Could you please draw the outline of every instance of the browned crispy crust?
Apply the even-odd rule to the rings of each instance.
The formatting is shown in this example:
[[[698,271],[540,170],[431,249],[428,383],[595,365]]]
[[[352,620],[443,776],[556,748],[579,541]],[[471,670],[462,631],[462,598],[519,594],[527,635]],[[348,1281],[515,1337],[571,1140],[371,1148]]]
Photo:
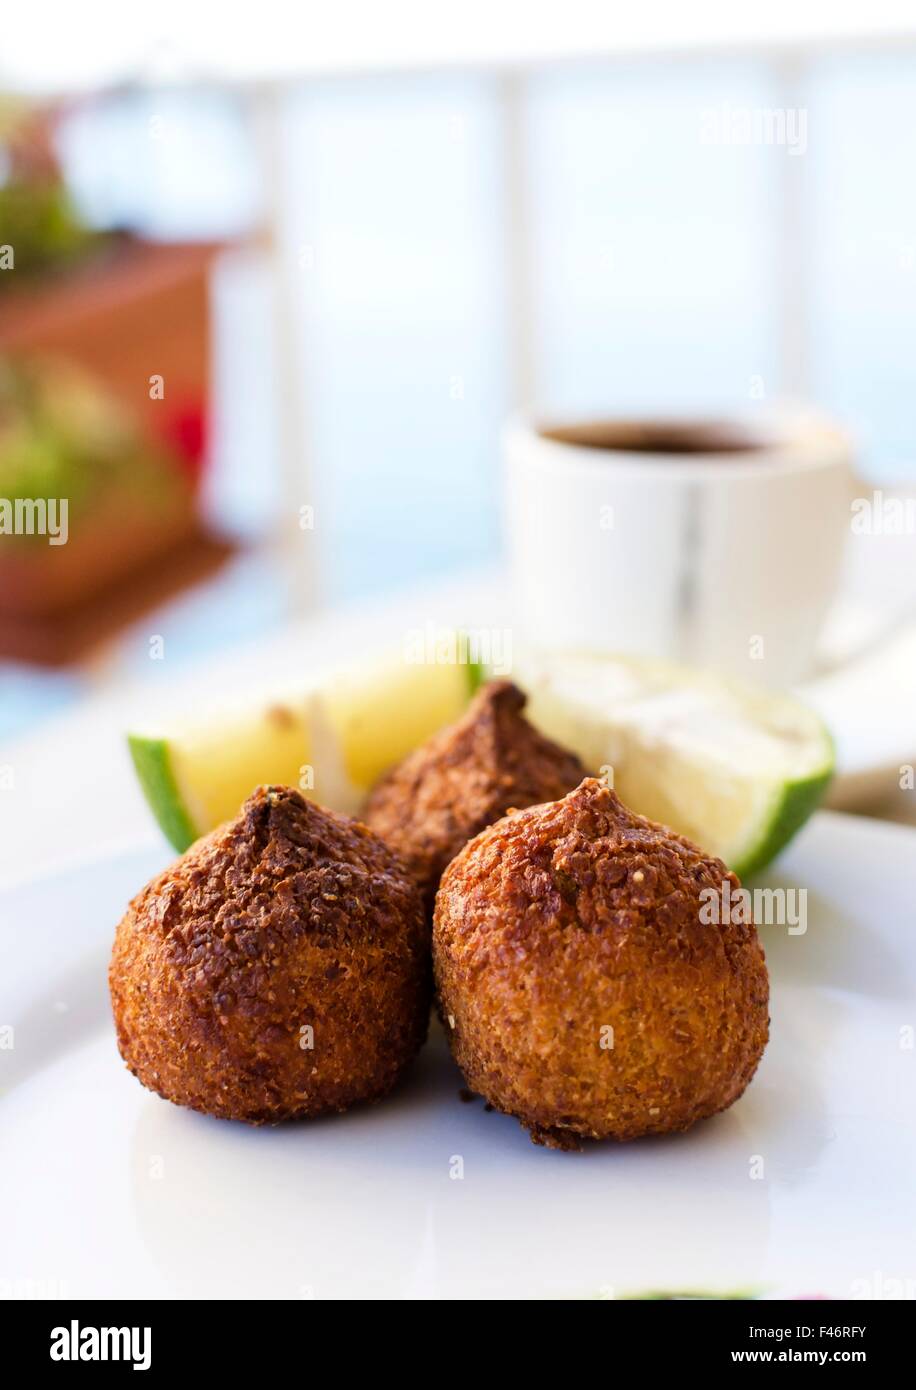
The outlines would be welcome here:
[[[262,787],[246,802],[239,817],[200,840],[133,900],[117,930],[109,977],[119,1047],[126,1064],[144,1085],[170,1100],[209,1114],[258,1124],[342,1110],[388,1092],[420,1047],[427,1031],[430,988],[428,931],[416,885],[390,848],[363,825],[310,804],[290,787]]]
[[[577,757],[538,733],[522,715],[526,696],[509,681],[491,681],[478,692],[462,719],[432,737],[383,778],[370,795],[364,811],[365,822],[397,850],[419,882],[430,917],[439,881],[446,866],[470,838],[511,810],[562,797],[580,782],[586,771]]]
[[[577,1147],[581,1137],[628,1139],[680,1130],[731,1105],[747,1088],[768,1038],[768,975],[754,925],[711,925],[701,920],[701,890],[739,882],[721,863],[681,837],[629,811],[601,781],[589,778],[563,800],[511,814],[472,840],[445,871],[436,902],[433,947],[434,969],[441,1010],[454,1054],[470,1086],[498,1109],[518,1117],[536,1141],[555,1147]]]

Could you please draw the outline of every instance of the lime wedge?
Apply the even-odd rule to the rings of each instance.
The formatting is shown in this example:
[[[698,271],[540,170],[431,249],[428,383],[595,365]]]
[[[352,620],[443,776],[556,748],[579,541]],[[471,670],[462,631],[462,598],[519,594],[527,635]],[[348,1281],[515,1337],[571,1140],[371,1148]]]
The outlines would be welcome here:
[[[362,669],[338,673],[307,689],[264,698],[231,712],[211,711],[207,716],[128,735],[129,750],[144,794],[165,836],[181,852],[200,836],[238,813],[239,807],[257,785],[268,783],[291,785],[333,809],[354,813],[378,777],[426,738],[461,715],[481,674],[475,666],[453,662],[410,662],[395,653],[367,663]]]
[[[278,699],[201,724],[195,722],[161,733],[128,735],[128,742],[136,771],[150,807],[167,838],[179,851],[188,847],[199,836],[238,813],[241,804],[254,787],[264,782],[307,787],[313,752],[306,697],[291,700]]]
[[[719,857],[739,875],[750,875],[770,862],[814,811],[831,777],[835,758],[831,738],[818,716],[795,700],[651,659],[585,656],[541,657],[531,653],[516,664],[515,676],[529,694],[528,715],[542,731],[577,752],[591,772],[607,775],[622,800],[634,810],[677,831]]]
[[[322,713],[327,720],[335,749],[339,749],[346,778],[362,795],[368,792],[381,775],[425,740],[462,713],[480,676],[475,667],[451,662],[410,663],[395,655],[390,660],[364,668],[352,668],[331,679],[322,690]]]

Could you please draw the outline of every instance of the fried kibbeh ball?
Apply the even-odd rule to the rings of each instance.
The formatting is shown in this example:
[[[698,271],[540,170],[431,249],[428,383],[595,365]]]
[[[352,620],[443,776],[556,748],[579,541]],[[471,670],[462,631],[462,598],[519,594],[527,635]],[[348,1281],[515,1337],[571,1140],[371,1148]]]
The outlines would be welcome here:
[[[429,1016],[430,980],[428,930],[416,884],[390,848],[363,825],[306,801],[294,788],[271,786],[258,788],[235,819],[201,839],[132,901],[116,932],[109,978],[119,1049],[126,1064],[143,1085],[171,1101],[211,1115],[260,1124],[345,1110],[357,1102],[374,1100],[389,1091],[425,1040]]]
[[[710,923],[710,902],[728,880],[733,894],[740,884],[733,874],[686,839],[629,811],[601,780],[589,778],[562,800],[509,815],[473,839],[447,868],[437,896],[433,937],[434,972],[442,1015],[456,1061],[471,1087],[497,1109],[517,1117],[539,1144],[578,1149],[581,1138],[624,1140],[681,1130],[728,1107],[742,1094],[753,1075],[768,1039],[768,974],[753,924]]]
[[[469,839],[511,810],[562,797],[581,781],[586,771],[577,757],[540,734],[522,715],[527,697],[512,683],[501,679],[480,688],[461,720],[437,733],[381,779],[368,798],[363,819],[400,854],[419,883],[430,917],[442,872]]]

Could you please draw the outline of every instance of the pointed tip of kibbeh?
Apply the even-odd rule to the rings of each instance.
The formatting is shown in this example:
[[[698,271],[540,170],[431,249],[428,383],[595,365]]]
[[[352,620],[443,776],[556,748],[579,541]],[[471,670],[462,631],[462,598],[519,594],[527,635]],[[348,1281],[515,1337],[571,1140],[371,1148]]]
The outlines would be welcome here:
[[[501,679],[482,686],[459,721],[437,733],[381,779],[368,798],[364,813],[365,822],[400,854],[418,882],[430,914],[442,872],[469,839],[510,810],[560,798],[581,781],[585,771],[578,758],[538,732],[524,717],[525,695],[513,683]]]

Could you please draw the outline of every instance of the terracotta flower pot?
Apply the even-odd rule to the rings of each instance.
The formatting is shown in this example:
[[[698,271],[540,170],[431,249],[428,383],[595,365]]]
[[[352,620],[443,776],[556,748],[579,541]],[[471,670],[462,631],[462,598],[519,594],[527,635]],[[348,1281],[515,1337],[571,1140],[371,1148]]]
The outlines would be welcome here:
[[[103,244],[99,252],[76,268],[34,281],[0,286],[0,354],[34,352],[68,358],[99,378],[155,438],[180,454],[193,480],[199,476],[206,450],[210,353],[208,269],[221,246],[214,243],[153,243],[122,235]],[[150,378],[162,377],[162,397],[151,396]]]
[[[76,268],[0,289],[0,356],[68,359],[101,383],[125,408],[152,446],[142,468],[143,487],[126,467],[124,479],[93,498],[90,506],[71,507],[68,543],[53,547],[41,536],[0,535],[0,654],[53,663],[74,660],[143,610],[222,563],[229,549],[203,534],[193,496],[206,455],[210,349],[208,274],[218,244],[156,244],[120,235],[103,242],[100,251]]]

